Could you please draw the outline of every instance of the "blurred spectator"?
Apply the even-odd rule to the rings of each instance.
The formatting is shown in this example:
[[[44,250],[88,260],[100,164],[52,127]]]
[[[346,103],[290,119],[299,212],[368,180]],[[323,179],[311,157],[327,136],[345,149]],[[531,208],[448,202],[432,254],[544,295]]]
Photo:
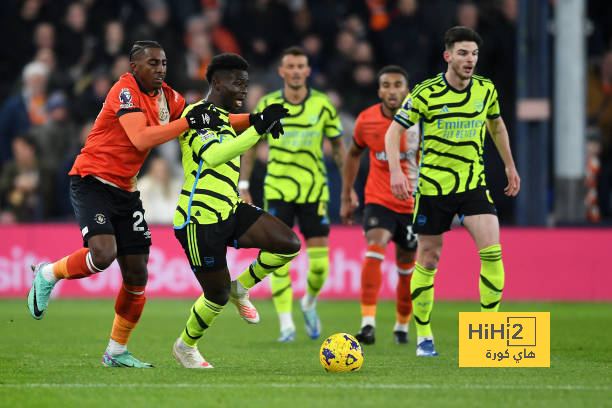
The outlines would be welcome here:
[[[387,9],[387,0],[367,0],[366,2],[368,6],[370,14],[369,23],[370,29],[374,31],[382,31],[389,25],[390,19]]]
[[[205,94],[208,86],[205,76],[208,65],[216,53],[212,45],[209,34],[205,32],[196,31],[186,39],[187,43],[187,49],[183,56],[174,60],[169,59],[168,72],[168,80],[179,92],[183,92],[188,89],[199,90]]]
[[[63,24],[59,28],[58,54],[59,64],[63,69],[68,69],[73,80],[77,80],[92,58],[92,48],[94,44],[93,39],[86,30],[87,26],[87,17],[86,10],[83,4],[78,2],[73,2],[68,6]]]
[[[150,0],[144,3],[146,8],[146,21],[134,30],[131,37],[132,42],[140,40],[153,40],[159,42],[163,47],[169,61],[174,61],[183,51],[182,43],[170,25],[170,11],[165,1],[161,0]]]
[[[10,81],[16,78],[19,74],[24,64],[30,61],[35,52],[33,38],[33,33],[35,32],[37,24],[42,21],[43,9],[43,0],[25,0],[21,2],[11,2],[14,10],[12,16],[10,13],[4,16],[0,16],[2,20],[0,31],[4,38],[14,41],[10,51],[3,58],[3,62],[0,66],[0,77],[9,80],[0,93],[0,98],[5,96],[11,85]]]
[[[351,14],[344,20],[343,25],[346,29],[350,30],[355,36],[357,39],[362,41],[367,40],[367,27],[364,23],[362,19],[356,14]]]
[[[311,68],[311,74],[309,79],[312,86],[320,88],[325,88],[327,85],[327,79],[324,72],[325,64],[325,56],[323,53],[323,46],[322,41],[319,35],[315,33],[310,33],[305,36],[302,42],[303,47],[308,56],[309,64]]]
[[[55,51],[50,48],[40,48],[35,55],[34,60],[45,64],[48,70],[47,83],[47,89],[67,89],[71,81],[69,77],[67,77],[65,73],[57,67],[56,56]]]
[[[108,93],[113,84],[106,71],[102,70],[103,71],[98,71],[85,79],[90,83],[74,100],[71,112],[76,122],[83,122],[88,119],[96,117],[100,111]]]
[[[130,71],[130,66],[129,57],[126,55],[122,55],[117,57],[114,62],[111,68],[111,78],[114,83],[120,78],[120,76]]]
[[[479,18],[479,12],[477,7],[472,1],[466,0],[457,6],[457,25],[465,26],[474,30],[478,32]]]
[[[48,73],[48,69],[46,65],[41,62],[31,62],[24,67],[22,76],[23,82],[22,90],[10,97],[5,101],[0,109],[0,164],[4,163],[10,156],[12,141],[15,136],[29,129],[31,125],[39,125],[44,123],[46,119],[44,108],[46,100],[46,85]]]
[[[430,28],[424,18],[419,12],[419,4],[417,0],[398,0],[396,9],[391,12],[391,20],[387,28],[380,33],[381,45],[378,51],[382,53],[383,63],[380,65],[392,64],[399,65],[410,73],[411,83],[415,84],[440,72],[428,65],[434,50]],[[437,58],[441,58],[441,49]]]
[[[312,30],[312,16],[310,10],[306,7],[302,7],[299,9],[294,11],[293,14],[292,20],[295,38],[298,39],[304,38],[306,34]]]
[[[599,152],[600,172],[598,181],[597,194],[601,217],[605,219],[612,216],[612,209],[610,205],[610,195],[612,191],[612,50],[608,50],[602,57],[599,69],[591,69],[588,78],[588,93],[587,120],[592,141],[600,144]]]
[[[47,48],[54,49],[55,45],[55,28],[52,24],[47,22],[43,22],[38,24],[35,29],[34,34],[34,42],[35,52],[42,48]]]
[[[377,90],[376,73],[373,67],[369,64],[357,64],[353,70],[351,78],[353,85],[344,90],[342,94],[344,99],[344,105],[346,110],[355,116],[366,107],[375,104],[377,101]]]
[[[156,157],[151,159],[147,171],[144,176],[138,180],[138,188],[140,195],[146,214],[148,224],[159,224],[168,225],[172,224],[178,197],[182,188],[183,182],[182,180],[173,176],[165,159],[161,157]]]
[[[123,24],[119,21],[110,21],[105,26],[103,39],[98,41],[94,53],[95,59],[92,60],[93,66],[92,68],[102,68],[106,70],[110,70],[115,60],[122,55],[128,55],[129,51],[129,47],[126,42],[124,28]]]
[[[68,174],[72,167],[77,156],[84,145],[93,127],[94,122],[93,119],[83,123],[78,131],[77,143],[73,143],[68,151],[64,155],[58,167],[56,174],[56,182],[55,193],[57,205],[57,211],[59,219],[74,219],[74,214],[72,205],[69,197],[70,181]]]
[[[347,29],[342,29],[337,35],[335,41],[336,49],[335,49],[332,57],[328,59],[326,70],[328,74],[330,84],[334,84],[339,89],[343,89],[350,86],[350,75],[353,64],[352,60],[355,49],[357,45],[357,40],[354,33]]]
[[[37,146],[42,153],[41,159],[45,161],[50,169],[55,173],[67,151],[71,151],[73,146],[78,144],[77,131],[76,125],[69,115],[67,96],[61,91],[56,91],[50,95],[47,101],[46,108],[48,120],[44,125],[33,127],[30,132]]]
[[[271,0],[254,0],[246,2],[242,2],[239,14],[230,28],[237,34],[243,55],[250,64],[250,72],[267,69],[271,61],[275,60],[282,50],[287,47],[292,38],[292,27],[288,24],[279,24],[279,22],[291,22],[291,14],[286,4]]]
[[[232,53],[241,54],[240,46],[234,34],[222,25],[220,11],[218,7],[205,8],[204,14],[205,20],[212,42],[217,50],[223,53]]]
[[[13,159],[4,164],[0,178],[0,194],[2,198],[2,211],[11,213],[17,222],[33,222],[48,219],[53,215],[55,205],[54,194],[54,173],[38,160],[35,141],[29,136],[22,134],[12,140]]]

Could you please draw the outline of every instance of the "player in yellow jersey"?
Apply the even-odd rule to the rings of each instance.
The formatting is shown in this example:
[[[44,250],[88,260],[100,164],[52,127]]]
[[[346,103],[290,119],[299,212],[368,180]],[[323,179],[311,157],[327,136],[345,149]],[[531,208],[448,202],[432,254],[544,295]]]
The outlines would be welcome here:
[[[213,323],[228,301],[235,303],[242,317],[250,323],[258,323],[258,313],[248,300],[248,290],[268,275],[292,260],[299,252],[300,242],[295,233],[277,218],[256,207],[246,203],[238,196],[237,186],[240,169],[240,155],[258,141],[263,134],[270,133],[276,138],[284,132],[279,120],[287,115],[287,110],[277,103],[269,106],[260,113],[250,115],[250,127],[238,136],[229,121],[230,112],[239,110],[246,99],[248,81],[247,62],[237,54],[222,54],[213,58],[207,69],[207,79],[211,87],[205,100],[189,106],[183,111],[184,115],[204,104],[216,112],[223,123],[218,130],[187,131],[179,137],[183,157],[182,161],[185,173],[185,183],[179,199],[174,219],[175,234],[185,251],[192,269],[204,292],[194,303],[184,329],[174,344],[173,353],[177,361],[186,368],[213,368],[199,353],[197,345],[203,335]],[[236,280],[231,282],[226,260],[226,250],[229,245],[238,248],[261,248],[257,258]]]
[[[455,213],[470,233],[479,251],[481,262],[480,281],[481,311],[498,311],[504,285],[504,274],[499,236],[499,225],[494,204],[487,189],[484,175],[483,146],[487,128],[504,163],[508,184],[504,191],[507,196],[515,196],[520,190],[520,179],[512,157],[507,130],[501,117],[496,89],[490,80],[474,74],[482,40],[476,32],[466,27],[458,26],[447,30],[444,39],[445,47],[444,58],[448,65],[447,71],[417,85],[398,111],[385,136],[386,148],[391,175],[390,182],[393,194],[400,200],[407,200],[411,194],[408,181],[401,168],[399,155],[400,137],[405,129],[420,121],[422,130],[420,168],[415,199],[413,229],[418,235],[417,259],[411,282],[411,293],[417,333],[417,356],[429,357],[438,356],[434,346],[430,320],[434,296],[433,284],[442,247],[443,232],[448,231]]]
[[[305,51],[294,45],[283,52],[278,72],[285,82],[283,88],[261,97],[256,109],[260,111],[272,104],[281,104],[289,110],[289,116],[282,120],[285,133],[281,139],[265,137],[270,149],[264,186],[265,209],[292,228],[296,218],[306,242],[309,265],[305,294],[299,303],[304,317],[306,333],[312,339],[319,338],[321,331],[321,324],[316,311],[316,300],[327,278],[329,266],[329,251],[328,246],[329,224],[327,209],[329,197],[326,166],[323,160],[322,142],[326,137],[331,145],[334,159],[338,169],[342,169],[346,150],[342,137],[342,128],[336,109],[326,95],[308,86],[307,81],[311,71]],[[274,303],[279,317],[281,342],[294,341],[296,331],[292,316],[292,288],[288,264],[273,273],[270,277]],[[254,154],[252,150],[244,155],[240,186],[240,194],[250,202],[248,185]]]

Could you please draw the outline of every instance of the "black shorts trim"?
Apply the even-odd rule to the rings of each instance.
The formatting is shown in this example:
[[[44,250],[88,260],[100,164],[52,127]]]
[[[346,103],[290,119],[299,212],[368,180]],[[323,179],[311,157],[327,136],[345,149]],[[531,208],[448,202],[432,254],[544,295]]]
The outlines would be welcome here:
[[[417,246],[417,234],[413,232],[412,221],[413,217],[413,213],[399,213],[381,205],[373,203],[365,204],[363,221],[364,234],[370,230],[376,228],[382,228],[388,230],[392,235],[392,241],[405,250],[410,251],[415,251]]]
[[[211,272],[220,270],[227,267],[226,255],[228,246],[238,248],[238,240],[263,214],[263,210],[247,203],[241,202],[237,205],[235,212],[225,220],[212,224],[197,224],[190,222],[181,228],[175,227],[174,233],[184,250],[193,272]]]
[[[117,247],[117,255],[136,254],[148,254],[151,243],[151,233],[145,218],[145,212],[138,191],[131,192],[104,183],[92,176],[77,176],[70,176],[70,198],[83,239],[83,245],[87,248],[89,239],[94,236],[104,234],[114,235]]]
[[[298,222],[299,228],[305,239],[317,237],[328,237],[330,232],[329,219],[327,213],[327,201],[322,201],[311,203],[299,203],[289,202],[282,200],[266,200],[265,207],[266,211],[272,215],[278,218],[291,228],[293,228],[296,217]]]
[[[460,193],[436,196],[422,195],[417,193],[415,199],[415,209],[413,221],[413,227],[414,231],[420,234],[431,235],[438,235],[450,230],[454,216],[458,215],[462,223],[465,216],[484,214],[488,214],[497,215],[497,211],[490,195],[489,190],[483,187]]]

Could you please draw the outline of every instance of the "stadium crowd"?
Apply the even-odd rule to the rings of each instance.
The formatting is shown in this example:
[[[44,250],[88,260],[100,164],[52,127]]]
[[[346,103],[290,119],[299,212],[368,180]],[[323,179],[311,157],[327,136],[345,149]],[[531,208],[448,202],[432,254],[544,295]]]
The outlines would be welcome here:
[[[499,91],[502,111],[511,136],[515,114],[515,34],[518,0],[479,1],[449,0],[255,0],[246,2],[238,0],[13,0],[0,3],[0,32],[11,44],[0,66],[0,223],[72,220],[74,215],[68,199],[68,171],[85,140],[112,84],[129,69],[128,49],[135,40],[156,40],[164,46],[169,60],[167,82],[191,104],[205,96],[208,85],[204,77],[208,63],[219,52],[234,52],[243,55],[250,64],[251,79],[246,110],[253,109],[262,95],[283,85],[276,72],[279,53],[288,46],[300,45],[307,51],[312,69],[311,86],[327,93],[339,111],[348,144],[357,113],[376,102],[376,71],[384,65],[397,63],[409,72],[412,85],[443,69],[441,42],[444,30],[456,24],[475,28],[486,40],[480,55],[479,72],[493,80]],[[593,28],[589,38],[589,55],[593,68],[593,91],[588,93],[590,105],[596,91],[603,95],[591,113],[595,157],[600,159],[599,201],[602,216],[610,216],[611,144],[612,133],[605,123],[612,122],[610,98],[612,54],[608,53],[612,30],[604,24],[612,9],[606,2],[589,2],[589,14]],[[150,223],[170,224],[182,175],[178,143],[170,142],[153,150],[138,184]],[[330,219],[339,223],[340,175],[329,156]],[[504,179],[488,183],[500,189],[492,192],[503,224],[512,222],[513,214],[511,201],[503,196]],[[261,150],[250,181],[254,202],[261,204],[266,151]],[[493,177],[503,177],[502,164],[491,144],[486,148],[485,159]],[[359,179],[363,185],[367,167],[364,163]]]

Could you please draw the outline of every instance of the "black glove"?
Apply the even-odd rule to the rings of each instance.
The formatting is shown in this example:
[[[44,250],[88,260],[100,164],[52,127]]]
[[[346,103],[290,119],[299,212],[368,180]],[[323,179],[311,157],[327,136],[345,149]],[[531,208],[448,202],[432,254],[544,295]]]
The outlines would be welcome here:
[[[207,128],[216,131],[224,124],[220,117],[219,113],[214,107],[210,107],[212,104],[208,102],[202,102],[193,107],[185,116],[191,129],[202,129]]]
[[[273,136],[274,138],[278,138],[284,132],[279,119],[289,116],[289,111],[281,104],[273,104],[268,106],[260,113],[250,115],[250,123],[254,126],[257,133],[261,135],[270,132],[274,129]],[[279,125],[275,127],[276,123]]]
[[[272,126],[269,132],[274,140],[279,138],[281,134],[284,134],[284,130],[282,124],[280,120],[275,122]]]

